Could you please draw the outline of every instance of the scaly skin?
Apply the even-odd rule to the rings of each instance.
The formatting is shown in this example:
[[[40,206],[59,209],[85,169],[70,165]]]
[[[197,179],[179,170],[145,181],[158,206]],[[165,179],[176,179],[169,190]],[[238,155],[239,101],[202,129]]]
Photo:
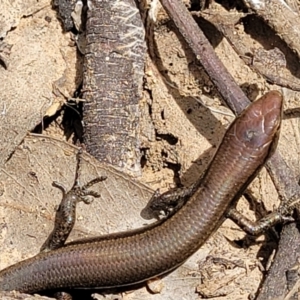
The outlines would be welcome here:
[[[198,189],[193,193],[188,201],[172,216],[168,219],[148,227],[132,231],[70,244],[56,250],[39,254],[5,269],[0,272],[0,290],[17,290],[23,292],[32,293],[55,288],[86,287],[96,287],[100,288],[117,287],[135,284],[171,271],[180,265],[190,256],[197,251],[216,229],[231,202],[242,194],[245,189],[259,171],[275,148],[281,121],[282,97],[279,92],[271,91],[248,107],[231,125],[227,131]]]

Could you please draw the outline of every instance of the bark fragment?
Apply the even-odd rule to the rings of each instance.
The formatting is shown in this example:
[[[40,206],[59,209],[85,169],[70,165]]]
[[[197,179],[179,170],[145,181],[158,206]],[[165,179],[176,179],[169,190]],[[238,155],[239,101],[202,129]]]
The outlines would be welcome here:
[[[138,134],[139,124],[139,101],[141,97],[145,50],[144,30],[139,11],[136,6],[134,0],[119,0],[115,1],[105,0],[103,1],[90,1],[89,5],[86,28],[86,34],[87,44],[86,48],[83,90],[83,98],[87,101],[84,103],[83,116],[85,129],[84,140],[88,152],[98,159],[120,167],[136,175],[140,173],[140,159]]]

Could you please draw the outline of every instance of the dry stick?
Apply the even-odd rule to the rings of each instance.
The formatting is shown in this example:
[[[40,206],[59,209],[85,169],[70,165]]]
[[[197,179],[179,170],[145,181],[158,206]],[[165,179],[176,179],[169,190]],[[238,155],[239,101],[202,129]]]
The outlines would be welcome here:
[[[238,85],[236,83],[233,77],[229,74],[227,70],[215,53],[213,48],[182,2],[179,0],[160,0],[163,6],[185,39],[204,68],[231,110],[233,110],[235,114],[239,114],[250,102]]]
[[[206,71],[227,104],[236,114],[240,113],[250,102],[233,78],[229,73],[215,53],[213,48],[182,2],[179,0],[160,0],[164,8],[179,30]],[[267,164],[267,168],[280,196],[284,199],[289,199],[292,197],[300,197],[300,190],[294,173],[285,162],[277,150]],[[286,263],[284,268],[288,269],[296,261],[297,255],[297,249],[291,245],[291,249],[289,257],[289,263]],[[294,237],[286,240],[290,241],[295,240],[297,233],[292,225],[288,225],[283,229],[283,233]],[[276,283],[272,291],[276,291]],[[282,274],[280,278],[285,278]],[[281,249],[287,249],[285,246]]]

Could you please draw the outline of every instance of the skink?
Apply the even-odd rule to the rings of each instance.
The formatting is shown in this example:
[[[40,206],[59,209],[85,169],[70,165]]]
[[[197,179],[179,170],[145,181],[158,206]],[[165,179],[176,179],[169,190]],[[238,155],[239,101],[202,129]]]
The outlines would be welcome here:
[[[40,254],[11,266],[0,272],[0,290],[16,290],[28,293],[33,293],[49,289],[90,287],[105,288],[119,287],[135,284],[169,272],[175,269],[200,248],[218,226],[230,204],[240,196],[264,164],[276,146],[281,121],[282,103],[282,95],[276,91],[271,91],[248,107],[230,126],[205,174],[199,187],[176,213],[167,219],[145,228],[72,243],[66,245],[56,250]]]

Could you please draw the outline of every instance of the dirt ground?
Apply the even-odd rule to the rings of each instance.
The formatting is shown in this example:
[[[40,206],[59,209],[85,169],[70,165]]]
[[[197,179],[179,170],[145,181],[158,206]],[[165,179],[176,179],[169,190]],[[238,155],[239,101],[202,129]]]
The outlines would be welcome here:
[[[33,1],[3,1],[3,9],[0,13],[0,75],[2,86],[0,93],[0,168],[0,269],[36,254],[52,228],[55,210],[61,199],[61,192],[52,186],[52,180],[60,181],[68,188],[73,185],[76,147],[72,145],[72,137],[66,136],[61,126],[67,99],[72,98],[82,78],[78,74],[78,69],[82,68],[82,58],[78,53],[72,35],[63,31],[49,0]],[[218,92],[173,23],[158,2],[156,20],[151,36],[147,36],[150,48],[146,58],[143,97],[141,101],[141,142],[144,158],[141,176],[134,178],[85,155],[82,181],[87,181],[98,175],[107,175],[109,180],[94,188],[102,194],[88,208],[83,204],[79,204],[76,227],[70,239],[129,229],[150,222],[141,218],[140,214],[154,190],[164,191],[179,184],[188,185],[194,182],[206,168],[234,115],[224,104]],[[195,19],[213,45],[218,56],[249,98],[253,100],[270,90],[279,90],[285,98],[282,128],[278,148],[291,169],[299,176],[299,146],[300,142],[299,117],[299,58],[265,22],[253,13],[244,14],[241,6],[224,1],[221,5],[214,2],[200,14],[197,5],[191,7]],[[266,271],[269,258],[276,247],[277,236],[272,232],[256,238],[250,238],[230,220],[226,220],[221,227],[196,254],[175,272],[157,282],[150,288],[155,294],[145,287],[117,295],[96,295],[97,299],[222,299],[254,299]],[[237,209],[254,221],[279,205],[277,192],[267,172],[264,168],[248,189],[248,199],[243,197],[238,204]],[[214,19],[223,16],[224,25],[230,13],[229,21],[235,18],[239,21],[232,25],[226,39]],[[41,135],[29,134],[38,128],[43,128],[43,124],[47,124]],[[275,53],[275,61],[260,52]],[[261,57],[266,58],[269,64],[266,68],[262,67]]]

